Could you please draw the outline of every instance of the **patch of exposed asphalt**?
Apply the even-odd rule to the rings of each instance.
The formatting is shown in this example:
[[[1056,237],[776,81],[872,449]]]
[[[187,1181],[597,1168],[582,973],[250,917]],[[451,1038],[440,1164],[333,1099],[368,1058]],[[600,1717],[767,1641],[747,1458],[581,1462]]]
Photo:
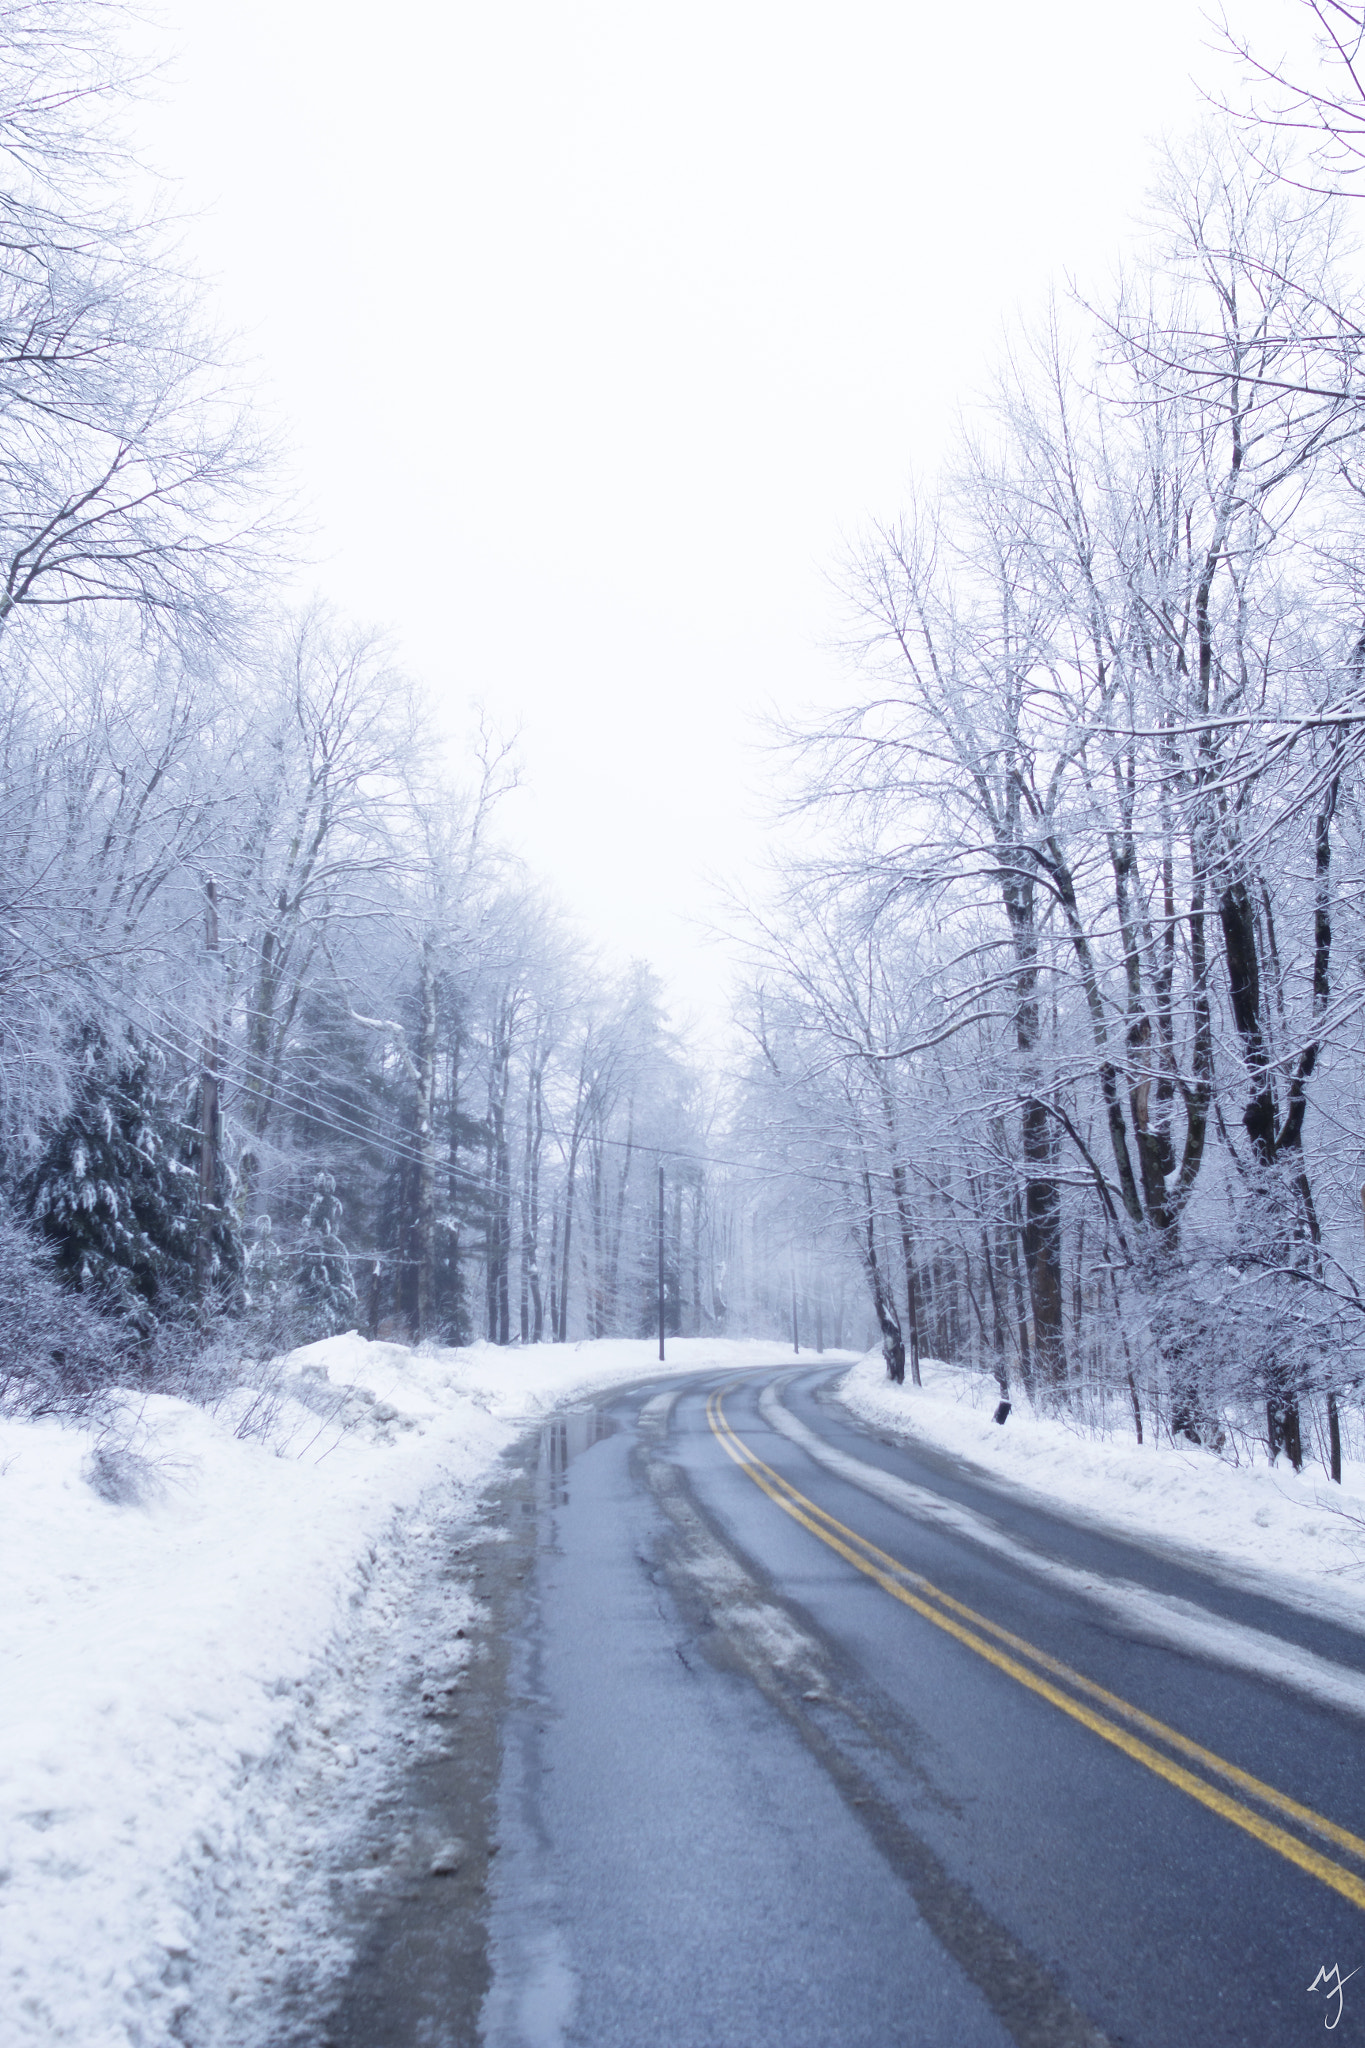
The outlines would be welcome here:
[[[978,1989],[1020,2048],[1110,2048],[1109,2038],[1072,2002],[1047,1968],[951,1873],[933,1848],[909,1824],[891,1786],[909,1781],[918,1799],[947,1806],[925,1767],[917,1730],[890,1700],[869,1697],[799,1608],[778,1596],[763,1571],[724,1535],[693,1492],[680,1468],[643,1443],[635,1451],[640,1478],[650,1487],[670,1526],[659,1562],[693,1647],[722,1668],[743,1673],[787,1720],[908,1890],[931,1932]]]

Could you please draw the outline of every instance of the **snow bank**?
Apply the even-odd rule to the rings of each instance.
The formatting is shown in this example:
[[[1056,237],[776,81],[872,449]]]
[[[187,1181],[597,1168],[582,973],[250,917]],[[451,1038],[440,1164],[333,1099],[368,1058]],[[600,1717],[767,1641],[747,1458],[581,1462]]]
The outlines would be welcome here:
[[[1017,1398],[1004,1426],[992,1420],[1000,1392],[992,1379],[933,1360],[923,1360],[924,1387],[889,1382],[878,1350],[862,1358],[836,1387],[838,1396],[860,1421],[968,1460],[995,1481],[1028,1495],[1039,1504],[1127,1536],[1275,1597],[1290,1599],[1365,1632],[1365,1471],[1348,1464],[1340,1487],[1311,1465],[1297,1476],[1287,1464],[1235,1466],[1200,1448],[1091,1437],[1055,1417],[1041,1416]]]
[[[354,1627],[381,1550],[439,1493],[443,1508],[474,1507],[479,1487],[526,1423],[577,1396],[658,1373],[785,1359],[782,1346],[671,1340],[664,1368],[648,1341],[418,1353],[345,1335],[292,1354],[276,1386],[238,1389],[212,1413],[166,1397],[126,1395],[100,1441],[57,1422],[0,1420],[1,1635],[6,1674],[0,1708],[0,1995],[5,2048],[70,2042],[82,2048],[156,2048],[175,2039],[196,1946],[191,1907],[206,1870],[237,1852],[266,1763],[283,1745],[309,1747],[340,1774],[358,1762],[345,1744],[333,1744],[317,1698],[329,1648]]]

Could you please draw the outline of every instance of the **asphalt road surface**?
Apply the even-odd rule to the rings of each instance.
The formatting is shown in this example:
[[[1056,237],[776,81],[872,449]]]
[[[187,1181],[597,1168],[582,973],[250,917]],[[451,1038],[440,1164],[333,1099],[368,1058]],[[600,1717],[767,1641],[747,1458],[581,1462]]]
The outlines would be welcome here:
[[[878,1438],[828,1398],[829,1367],[793,1366],[652,1384],[551,1424],[530,1485],[489,1550],[517,1588],[500,1645],[497,1766],[489,1781],[489,1856],[478,1863],[482,1960],[461,2001],[429,1980],[443,1949],[439,1906],[425,1905],[421,1941],[388,1940],[371,1954],[366,2028],[340,2026],[345,2048],[445,2048],[476,2039],[494,2048],[960,2048],[1125,2043],[1171,2048],[1365,2041],[1365,1636],[1024,1503],[957,1462]]]

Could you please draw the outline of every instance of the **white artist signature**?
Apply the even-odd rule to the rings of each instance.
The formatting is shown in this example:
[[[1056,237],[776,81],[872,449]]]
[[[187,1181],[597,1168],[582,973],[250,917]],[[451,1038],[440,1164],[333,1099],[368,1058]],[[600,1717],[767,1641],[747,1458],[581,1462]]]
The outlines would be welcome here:
[[[1359,1974],[1359,1969],[1349,1972],[1343,1977],[1338,1966],[1334,1964],[1330,1969],[1323,1965],[1308,1988],[1309,1993],[1320,1989],[1328,2000],[1336,1999],[1335,2015],[1325,2017],[1324,2025],[1327,2030],[1334,2030],[1340,2022],[1344,2008],[1344,1986],[1354,1975]]]

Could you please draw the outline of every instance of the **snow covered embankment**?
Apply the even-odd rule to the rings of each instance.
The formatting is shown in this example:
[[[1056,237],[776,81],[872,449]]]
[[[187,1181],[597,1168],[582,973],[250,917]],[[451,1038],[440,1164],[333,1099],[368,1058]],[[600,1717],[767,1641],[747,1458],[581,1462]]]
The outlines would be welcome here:
[[[0,1996],[5,2045],[72,2043],[82,2048],[157,2048],[181,2037],[195,1972],[195,1906],[210,1871],[220,1897],[281,1852],[280,1829],[294,1825],[271,1764],[304,1753],[344,1804],[358,1758],[331,1734],[338,1677],[388,1556],[423,1529],[424,1504],[471,1511],[500,1454],[529,1422],[573,1397],[659,1372],[783,1357],[780,1346],[674,1342],[664,1369],[646,1342],[418,1353],[346,1336],[293,1353],[273,1394],[241,1389],[212,1413],[168,1397],[124,1397],[118,1427],[100,1439],[55,1422],[0,1420],[0,1500],[5,1566],[0,1592],[5,1681],[0,1698]]]
[[[1297,1476],[1288,1464],[1235,1466],[1198,1447],[1089,1436],[1016,1400],[1005,1425],[992,1421],[1000,1393],[993,1379],[930,1359],[923,1360],[924,1387],[891,1384],[879,1350],[862,1358],[836,1387],[838,1397],[862,1422],[964,1459],[1043,1506],[1145,1544],[1365,1632],[1365,1472],[1348,1464],[1340,1487],[1310,1464]]]

